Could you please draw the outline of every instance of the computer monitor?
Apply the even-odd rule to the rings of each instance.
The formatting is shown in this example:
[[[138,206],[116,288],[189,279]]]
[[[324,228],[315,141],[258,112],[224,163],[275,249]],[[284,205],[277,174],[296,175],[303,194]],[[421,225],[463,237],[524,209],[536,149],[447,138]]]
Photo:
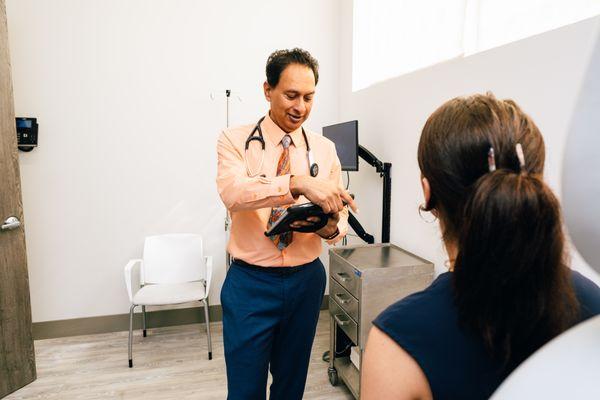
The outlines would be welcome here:
[[[358,171],[358,150],[359,146],[358,141],[358,121],[354,120],[329,126],[323,127],[323,136],[324,136],[334,142],[339,160],[343,171]]]

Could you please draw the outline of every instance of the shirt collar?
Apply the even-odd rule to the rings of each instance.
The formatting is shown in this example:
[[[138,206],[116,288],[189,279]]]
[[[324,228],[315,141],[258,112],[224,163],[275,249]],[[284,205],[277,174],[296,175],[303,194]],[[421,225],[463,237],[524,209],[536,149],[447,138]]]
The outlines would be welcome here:
[[[264,135],[276,146],[280,144],[282,139],[287,133],[280,128],[270,117],[268,112],[262,123],[261,127]],[[289,134],[295,147],[305,147],[305,145],[302,133],[302,129],[301,127],[289,133]]]

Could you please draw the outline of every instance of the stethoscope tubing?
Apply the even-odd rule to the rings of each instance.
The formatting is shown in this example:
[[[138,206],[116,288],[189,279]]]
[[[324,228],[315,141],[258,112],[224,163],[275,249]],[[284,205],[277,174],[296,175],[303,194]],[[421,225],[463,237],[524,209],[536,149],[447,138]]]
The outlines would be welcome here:
[[[265,117],[263,116],[257,123],[246,140],[245,145],[245,151],[244,156],[247,175],[250,177],[255,177],[259,175],[264,163],[265,149],[265,142],[260,125]],[[261,145],[261,158],[257,172],[253,172],[250,168],[248,161],[247,153],[250,145],[253,140],[258,141]],[[304,128],[302,127],[301,129],[307,149],[307,160],[308,162],[310,175],[315,178],[318,174],[318,164],[313,160],[312,151]],[[258,131],[258,136],[254,135]]]

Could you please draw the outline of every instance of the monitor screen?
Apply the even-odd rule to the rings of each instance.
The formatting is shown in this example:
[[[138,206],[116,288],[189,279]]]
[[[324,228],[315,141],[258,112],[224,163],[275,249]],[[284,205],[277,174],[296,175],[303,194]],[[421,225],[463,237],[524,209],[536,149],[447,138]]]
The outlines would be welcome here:
[[[323,127],[323,136],[324,136],[334,142],[339,160],[340,158],[341,166],[343,171],[358,171],[358,121],[354,120],[329,126]]]

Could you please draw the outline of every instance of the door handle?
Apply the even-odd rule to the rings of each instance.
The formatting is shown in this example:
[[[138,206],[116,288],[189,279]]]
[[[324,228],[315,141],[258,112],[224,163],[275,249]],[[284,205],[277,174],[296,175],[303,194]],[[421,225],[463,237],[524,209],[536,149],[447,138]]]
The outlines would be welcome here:
[[[18,228],[21,224],[17,217],[12,216],[12,217],[7,218],[1,226],[0,229],[4,231],[11,230]]]
[[[345,319],[343,319],[339,318],[343,315],[337,314],[335,316],[334,314],[334,319],[339,326],[345,326],[349,325],[349,321]]]
[[[336,297],[341,304],[346,304],[350,303],[350,299],[344,294],[340,293],[335,293],[335,299]]]
[[[342,282],[347,282],[351,280],[351,277],[346,273],[342,272],[338,272],[336,273],[339,278]]]

